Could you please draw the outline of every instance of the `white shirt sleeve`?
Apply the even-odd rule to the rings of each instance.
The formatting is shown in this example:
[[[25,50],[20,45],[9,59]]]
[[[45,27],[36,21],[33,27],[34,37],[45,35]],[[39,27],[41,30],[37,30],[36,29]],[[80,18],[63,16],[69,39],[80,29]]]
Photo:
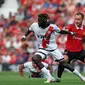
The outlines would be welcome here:
[[[29,67],[31,66],[31,62],[28,62],[24,63],[25,71],[26,69],[30,78],[32,74]]]
[[[33,24],[31,24],[29,28],[30,31],[33,31]]]
[[[48,68],[48,64],[44,62],[42,62],[43,65],[47,68]]]
[[[56,32],[60,32],[61,30],[58,26],[54,25],[54,29]]]
[[[33,23],[32,23],[29,28],[30,31],[34,31],[36,26],[37,26],[37,22]]]
[[[30,70],[30,69],[32,62],[27,62],[25,63],[24,64],[24,68],[28,70],[27,71],[30,78],[32,74]]]
[[[30,62],[26,62],[25,64],[24,62],[24,68],[29,68],[30,64]]]

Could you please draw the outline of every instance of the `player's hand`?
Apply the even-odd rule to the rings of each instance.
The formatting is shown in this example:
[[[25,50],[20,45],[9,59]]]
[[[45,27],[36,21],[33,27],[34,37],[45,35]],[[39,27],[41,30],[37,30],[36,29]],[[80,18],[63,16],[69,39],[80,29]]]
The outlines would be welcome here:
[[[22,72],[20,72],[20,76],[23,77],[24,77],[24,73]]]
[[[22,36],[21,41],[25,41],[26,40],[26,36]]]
[[[77,34],[77,32],[71,32],[71,35],[76,36]]]
[[[24,68],[23,63],[21,66],[20,64],[19,70],[21,77],[24,77],[23,68]]]

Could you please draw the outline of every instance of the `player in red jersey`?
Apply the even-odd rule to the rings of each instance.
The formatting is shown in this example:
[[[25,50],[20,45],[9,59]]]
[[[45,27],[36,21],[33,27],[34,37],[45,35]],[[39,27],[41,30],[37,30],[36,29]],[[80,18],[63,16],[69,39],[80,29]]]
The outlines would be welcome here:
[[[68,63],[69,63],[74,59],[81,60],[79,61],[85,62],[85,49],[84,51],[85,45],[85,37],[84,39],[85,33],[85,26],[83,25],[84,15],[83,13],[79,12],[78,11],[75,15],[75,23],[73,24],[71,24],[65,27],[66,29],[67,30],[73,32],[75,32],[75,36],[71,35],[67,35],[66,49],[65,50],[64,54],[65,54],[67,58],[66,58]],[[64,68],[63,67],[59,65],[58,70],[58,78],[56,78],[56,82],[60,82],[62,74],[64,70]]]

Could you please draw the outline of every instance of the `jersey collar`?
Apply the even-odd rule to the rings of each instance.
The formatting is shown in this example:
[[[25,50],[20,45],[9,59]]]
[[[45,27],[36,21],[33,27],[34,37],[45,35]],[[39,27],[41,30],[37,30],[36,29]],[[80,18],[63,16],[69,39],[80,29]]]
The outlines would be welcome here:
[[[83,23],[80,29],[76,24],[75,23],[76,29],[79,29],[83,30]]]

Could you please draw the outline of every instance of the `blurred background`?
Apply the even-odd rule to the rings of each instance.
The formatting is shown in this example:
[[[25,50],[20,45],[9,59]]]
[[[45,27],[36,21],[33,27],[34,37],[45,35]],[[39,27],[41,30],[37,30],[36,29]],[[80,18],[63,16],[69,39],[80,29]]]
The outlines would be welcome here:
[[[65,25],[70,24],[74,22],[73,15],[78,11],[83,11],[81,12],[85,13],[85,0],[0,0],[0,72],[5,71],[13,71],[17,72],[20,64],[24,63],[28,61],[31,61],[31,59],[36,50],[37,50],[38,46],[35,36],[32,33],[30,38],[29,36],[27,41],[23,43],[21,42],[21,38],[27,30],[27,27],[29,27],[31,23],[37,21],[37,15],[41,13],[46,13],[50,16],[52,24],[53,23],[54,23],[62,29]],[[59,48],[62,53],[64,52],[66,39],[66,35],[60,35],[56,40],[57,45],[58,43]],[[57,64],[59,63],[54,62],[51,56],[44,61],[53,66],[54,72],[57,68]],[[85,66],[82,64],[76,61],[77,62],[73,62],[74,65],[79,71],[84,72],[85,72]]]

